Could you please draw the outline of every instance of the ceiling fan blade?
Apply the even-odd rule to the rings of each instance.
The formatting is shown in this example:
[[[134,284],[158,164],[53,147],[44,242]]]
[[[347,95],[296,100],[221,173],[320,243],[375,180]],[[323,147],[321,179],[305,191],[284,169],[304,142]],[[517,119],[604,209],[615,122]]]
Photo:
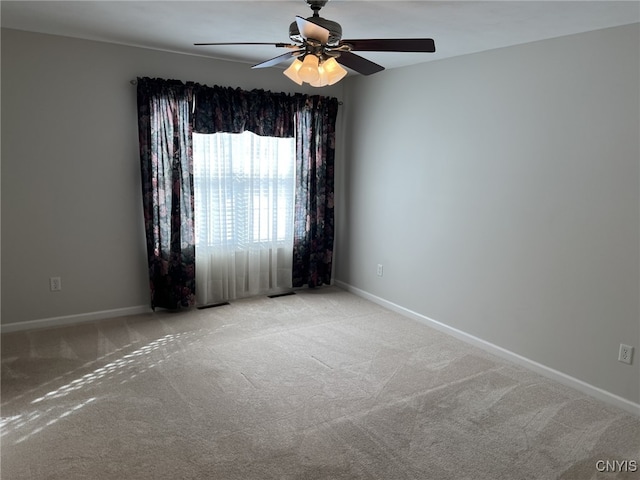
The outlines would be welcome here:
[[[325,28],[299,16],[296,16],[296,20],[297,26],[302,38],[307,39],[313,39],[319,41],[322,45],[326,44],[329,40],[330,31]]]
[[[258,68],[264,68],[273,66],[283,62],[305,51],[304,49],[300,49],[302,50],[291,51],[268,60],[252,66],[253,69]]]
[[[237,45],[268,45],[278,47],[295,48],[299,48],[299,45],[284,43],[262,42],[224,42],[220,43],[194,43],[195,46],[214,46]]]
[[[427,38],[406,38],[402,39],[369,39],[347,40],[342,40],[340,44],[349,44],[353,51],[403,52],[426,52],[431,53],[435,52],[435,43],[433,39]]]
[[[353,53],[346,51],[341,53],[340,56],[336,58],[337,62],[355,71],[364,75],[370,75],[383,70],[385,68],[371,61]]]

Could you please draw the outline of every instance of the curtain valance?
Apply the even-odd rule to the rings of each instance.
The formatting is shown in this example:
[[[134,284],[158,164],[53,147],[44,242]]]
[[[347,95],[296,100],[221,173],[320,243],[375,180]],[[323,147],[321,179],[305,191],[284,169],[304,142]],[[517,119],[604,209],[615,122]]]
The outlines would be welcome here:
[[[300,109],[326,102],[337,107],[338,99],[314,95],[280,93],[257,89],[249,91],[238,88],[204,85],[193,82],[183,82],[176,80],[145,78],[138,78],[138,91],[159,92],[175,94],[179,91],[193,100],[192,115],[193,131],[197,133],[210,134],[219,132],[232,133],[240,133],[250,131],[258,135],[276,137],[295,137],[295,115]]]
[[[295,106],[301,100],[296,96],[259,90],[247,91],[226,87],[195,85],[194,90],[195,109],[194,126],[194,132],[210,134],[219,132],[232,133],[241,133],[245,131],[250,131],[258,135],[274,137],[294,137],[294,118]]]

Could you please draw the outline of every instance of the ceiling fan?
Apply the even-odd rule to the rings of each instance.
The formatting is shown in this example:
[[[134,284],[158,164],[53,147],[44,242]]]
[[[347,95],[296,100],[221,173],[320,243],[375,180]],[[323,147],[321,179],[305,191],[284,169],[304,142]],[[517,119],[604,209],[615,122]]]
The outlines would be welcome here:
[[[317,87],[335,84],[348,73],[341,65],[345,66],[363,75],[369,75],[382,71],[384,67],[352,52],[355,51],[398,52],[435,52],[435,44],[432,38],[371,39],[342,40],[342,27],[336,22],[324,18],[319,15],[320,9],[326,5],[329,0],[305,0],[314,13],[311,17],[305,18],[298,16],[289,28],[289,37],[293,43],[234,42],[214,43],[195,43],[196,46],[231,45],[270,45],[290,50],[286,53],[252,66],[252,68],[262,68],[271,67],[293,58],[294,62],[283,73],[300,85],[304,82]]]

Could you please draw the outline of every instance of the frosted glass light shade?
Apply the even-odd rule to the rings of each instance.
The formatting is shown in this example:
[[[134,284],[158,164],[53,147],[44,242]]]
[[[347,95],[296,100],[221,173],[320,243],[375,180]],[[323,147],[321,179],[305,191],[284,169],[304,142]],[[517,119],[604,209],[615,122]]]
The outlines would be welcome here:
[[[322,87],[327,85],[329,80],[328,74],[324,68],[324,64],[322,64],[318,66],[319,77],[317,81],[315,82],[310,83],[311,86],[316,87]]]
[[[289,78],[293,81],[299,85],[302,85],[303,81],[299,76],[298,73],[303,64],[300,60],[296,59],[283,73]]]
[[[320,76],[318,69],[319,60],[317,56],[309,54],[306,55],[298,72],[299,78],[304,82],[310,83],[314,83],[318,81]]]
[[[327,84],[332,85],[336,83],[342,79],[348,73],[333,57],[326,60],[328,61],[323,62],[322,67],[326,75],[327,79]]]

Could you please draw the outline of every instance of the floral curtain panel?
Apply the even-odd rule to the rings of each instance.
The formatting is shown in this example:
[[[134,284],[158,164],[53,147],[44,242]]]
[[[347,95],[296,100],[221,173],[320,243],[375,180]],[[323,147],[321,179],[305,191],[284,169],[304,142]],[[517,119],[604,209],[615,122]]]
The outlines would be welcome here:
[[[316,96],[300,99],[296,109],[296,146],[297,152],[295,217],[294,232],[293,287],[306,285],[313,287],[331,283],[331,279],[334,232],[334,169],[335,147],[335,126],[338,108],[338,99]]]
[[[138,79],[137,95],[139,138],[144,212],[152,308],[158,307],[173,309],[192,305],[195,299],[195,260],[193,186],[191,140],[191,129],[192,93],[190,88],[178,82]]]
[[[189,82],[146,78],[138,78],[138,118],[143,197],[152,307],[175,309],[195,304],[195,254],[192,133],[237,133],[248,131],[264,136],[296,138],[297,162],[296,210],[294,228],[293,286],[308,285],[312,287],[330,283],[333,239],[333,169],[335,149],[335,124],[339,102],[334,98],[269,92],[262,90],[245,91],[226,87],[211,87]]]

